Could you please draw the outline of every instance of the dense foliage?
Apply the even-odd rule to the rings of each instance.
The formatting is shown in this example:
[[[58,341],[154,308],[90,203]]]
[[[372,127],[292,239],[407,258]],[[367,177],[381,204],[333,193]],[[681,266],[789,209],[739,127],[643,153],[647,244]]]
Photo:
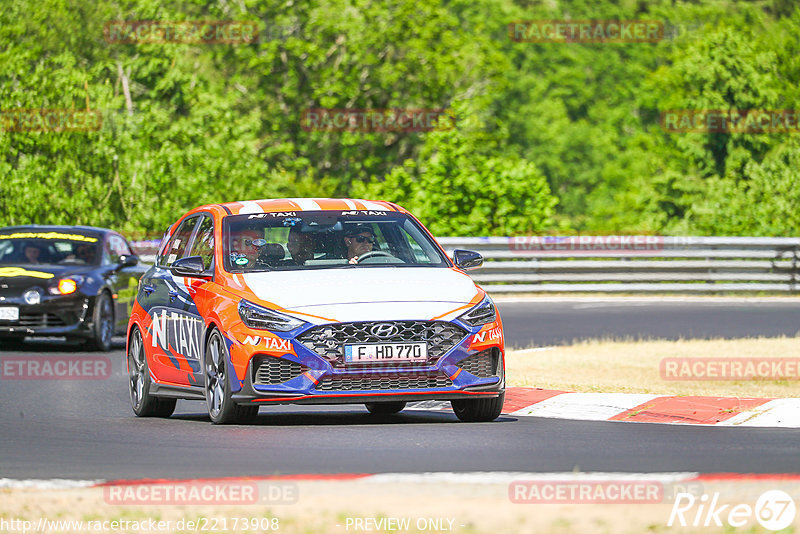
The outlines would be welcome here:
[[[98,131],[12,131],[6,118],[0,127],[0,225],[35,223],[90,224],[115,227],[133,234],[157,234],[180,213],[202,203],[283,196],[362,196],[395,201],[415,212],[436,234],[495,235],[548,232],[755,235],[796,235],[800,229],[800,136],[796,133],[679,133],[664,131],[659,122],[663,109],[800,109],[800,8],[794,0],[653,0],[553,0],[516,3],[510,0],[364,0],[288,1],[14,0],[0,6],[0,114],[23,109],[99,110],[104,122]],[[537,19],[633,19],[662,21],[666,26],[665,38],[655,43],[515,43],[507,32],[510,21]],[[228,44],[118,43],[104,39],[104,25],[121,20],[191,21],[218,20],[257,22],[260,32],[257,42]],[[455,128],[429,132],[309,131],[301,127],[303,112],[311,108],[384,109],[450,109],[457,119]]]

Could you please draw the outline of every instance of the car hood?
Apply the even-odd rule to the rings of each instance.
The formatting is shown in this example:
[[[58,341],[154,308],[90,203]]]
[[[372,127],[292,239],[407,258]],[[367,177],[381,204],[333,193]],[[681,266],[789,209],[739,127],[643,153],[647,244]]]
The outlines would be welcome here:
[[[33,286],[45,286],[59,278],[72,275],[78,273],[84,273],[92,269],[87,267],[77,268],[73,265],[69,266],[61,266],[49,264],[36,265],[28,264],[23,265],[0,265],[0,291],[7,289],[21,289]]]
[[[429,319],[447,316],[464,312],[464,307],[474,299],[479,291],[475,284],[466,274],[452,269],[419,267],[393,268],[382,267],[378,268],[354,268],[256,273],[240,275],[257,299],[275,304],[287,310],[297,312],[310,322],[406,319]],[[317,321],[307,317],[316,317]]]

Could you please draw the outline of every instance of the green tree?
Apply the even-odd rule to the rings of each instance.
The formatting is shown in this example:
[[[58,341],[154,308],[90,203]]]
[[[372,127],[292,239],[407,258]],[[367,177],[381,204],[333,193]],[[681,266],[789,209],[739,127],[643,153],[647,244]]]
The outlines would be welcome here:
[[[365,186],[357,186],[354,192],[360,196],[394,200],[413,212],[436,235],[505,235],[535,233],[550,227],[553,208],[556,202],[544,177],[533,164],[512,153],[502,154],[503,131],[485,131],[477,115],[469,115],[458,123],[458,128],[429,134],[417,160],[406,160],[402,166],[395,167],[383,180],[376,180]]]

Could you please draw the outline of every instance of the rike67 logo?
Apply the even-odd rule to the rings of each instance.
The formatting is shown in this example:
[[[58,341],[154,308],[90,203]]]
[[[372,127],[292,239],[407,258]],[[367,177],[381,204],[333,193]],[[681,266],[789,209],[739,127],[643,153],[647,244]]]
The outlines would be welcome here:
[[[675,500],[667,524],[668,528],[674,525],[679,526],[707,527],[711,526],[722,527],[724,522],[735,528],[743,527],[754,520],[764,528],[773,531],[781,530],[792,524],[796,515],[796,504],[789,494],[780,490],[769,490],[760,495],[754,506],[745,503],[733,504],[719,504],[720,493],[716,492],[710,496],[706,494],[696,497],[689,493],[679,493]]]

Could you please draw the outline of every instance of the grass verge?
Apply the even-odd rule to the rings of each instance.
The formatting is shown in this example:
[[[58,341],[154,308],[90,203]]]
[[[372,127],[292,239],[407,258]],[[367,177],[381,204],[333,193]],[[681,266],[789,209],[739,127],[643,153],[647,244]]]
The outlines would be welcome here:
[[[758,397],[800,397],[800,380],[666,380],[661,376],[659,364],[665,358],[776,358],[797,359],[800,355],[800,337],[781,338],[752,338],[733,340],[631,341],[589,341],[561,347],[508,351],[506,363],[508,385],[564,390],[577,392],[640,393],[682,395]]]

